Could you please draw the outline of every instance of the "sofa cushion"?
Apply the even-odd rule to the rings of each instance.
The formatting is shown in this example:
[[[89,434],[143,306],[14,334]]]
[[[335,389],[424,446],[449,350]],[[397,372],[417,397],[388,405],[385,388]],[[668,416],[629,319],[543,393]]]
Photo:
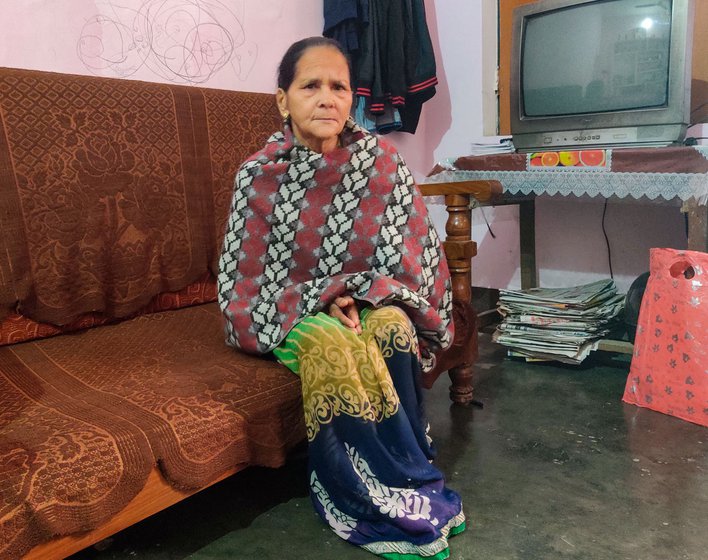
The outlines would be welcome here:
[[[237,353],[224,345],[221,313],[214,303],[147,315],[79,333],[0,348],[0,454],[8,464],[0,465],[0,495],[2,499],[0,549],[21,537],[15,532],[32,530],[35,535],[60,534],[81,529],[121,508],[139,491],[149,468],[157,464],[168,481],[178,488],[200,489],[230,468],[248,464],[275,467],[284,464],[287,451],[305,437],[299,378],[275,361]],[[30,518],[36,529],[26,529]],[[77,519],[88,520],[77,528]],[[129,472],[130,484],[122,480]],[[62,461],[76,466],[67,469]],[[112,509],[98,507],[110,503]],[[1,472],[15,473],[7,478]],[[95,513],[86,517],[85,510]]]
[[[200,191],[187,183],[204,170],[195,166],[191,143],[182,145],[180,139],[192,139],[188,92],[166,86],[112,79],[101,79],[16,70],[0,73],[0,100],[3,116],[0,149],[13,164],[0,178],[2,197],[18,211],[7,216],[11,223],[2,226],[17,234],[6,241],[21,312],[36,320],[64,325],[86,311],[99,311],[111,316],[126,316],[148,303],[153,296],[166,289],[180,289],[207,270],[208,250]]]
[[[38,322],[66,325],[85,313],[99,313],[112,319],[133,315],[159,293],[180,290],[216,266],[234,174],[241,160],[260,147],[277,125],[277,112],[272,94],[231,92],[143,82],[3,68],[0,74],[0,287],[0,319],[14,310]]]
[[[87,313],[80,316],[69,323],[61,326],[35,321],[28,317],[12,311],[4,319],[0,319],[0,346],[29,341],[78,331],[118,321],[97,313]],[[176,292],[166,292],[159,294],[145,307],[139,310],[136,314],[146,314],[216,301],[216,280],[210,273],[206,273],[201,279]]]
[[[56,535],[63,535],[92,529],[118,513],[144,486],[154,461],[148,440],[144,433],[130,422],[72,396],[73,384],[52,379],[41,364],[17,355],[7,348],[0,348],[0,558],[19,558],[32,547]]]

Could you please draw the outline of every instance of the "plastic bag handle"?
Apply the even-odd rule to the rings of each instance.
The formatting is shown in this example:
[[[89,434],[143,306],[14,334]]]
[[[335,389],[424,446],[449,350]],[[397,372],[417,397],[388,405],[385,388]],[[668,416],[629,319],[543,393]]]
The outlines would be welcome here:
[[[679,278],[680,276],[686,279],[691,279],[695,276],[696,272],[694,266],[689,261],[682,259],[672,264],[669,270],[670,274],[673,278]]]

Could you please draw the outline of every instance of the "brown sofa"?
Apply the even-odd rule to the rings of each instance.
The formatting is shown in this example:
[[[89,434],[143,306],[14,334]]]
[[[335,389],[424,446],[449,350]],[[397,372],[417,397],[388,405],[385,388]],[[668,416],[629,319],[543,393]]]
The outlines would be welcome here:
[[[244,355],[225,347],[220,313],[216,305],[215,273],[236,167],[280,125],[272,95],[226,91],[4,68],[0,69],[0,558],[62,558],[102,539],[249,465],[281,466],[290,449],[305,438],[299,380],[273,360]],[[455,321],[459,325],[455,349],[441,358],[441,367],[455,367],[466,399],[471,398],[471,363],[476,352],[474,319],[469,306],[469,233],[449,241],[447,249],[458,264],[456,290],[468,302],[457,302]],[[447,193],[444,186],[427,194],[444,193],[467,205],[465,195]],[[430,386],[442,369],[425,378]],[[464,192],[485,193],[474,185]]]

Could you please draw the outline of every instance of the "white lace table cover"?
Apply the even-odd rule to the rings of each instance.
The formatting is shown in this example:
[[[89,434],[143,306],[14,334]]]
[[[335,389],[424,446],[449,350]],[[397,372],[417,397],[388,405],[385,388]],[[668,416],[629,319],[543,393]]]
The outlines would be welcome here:
[[[505,193],[511,194],[583,195],[608,197],[615,196],[622,198],[629,196],[635,198],[646,197],[652,200],[661,197],[667,200],[678,198],[684,201],[694,200],[700,205],[705,205],[708,201],[708,172],[697,173],[619,172],[612,171],[612,150],[606,150],[607,163],[605,168],[566,168],[560,167],[531,169],[527,155],[527,171],[479,170],[457,170],[450,161],[439,163],[445,170],[428,178],[427,182],[432,183],[471,180],[497,180],[501,182]],[[693,146],[698,151],[708,162],[708,146]]]

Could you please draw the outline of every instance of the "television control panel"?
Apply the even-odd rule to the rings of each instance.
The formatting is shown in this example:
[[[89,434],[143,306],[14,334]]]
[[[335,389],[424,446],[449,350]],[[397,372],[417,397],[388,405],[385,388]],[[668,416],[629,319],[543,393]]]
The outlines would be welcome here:
[[[650,126],[643,126],[577,130],[544,132],[514,135],[514,147],[521,152],[535,151],[541,149],[552,149],[582,147],[641,147],[666,146],[675,143],[682,142],[685,136],[685,126],[677,125],[654,125]]]

